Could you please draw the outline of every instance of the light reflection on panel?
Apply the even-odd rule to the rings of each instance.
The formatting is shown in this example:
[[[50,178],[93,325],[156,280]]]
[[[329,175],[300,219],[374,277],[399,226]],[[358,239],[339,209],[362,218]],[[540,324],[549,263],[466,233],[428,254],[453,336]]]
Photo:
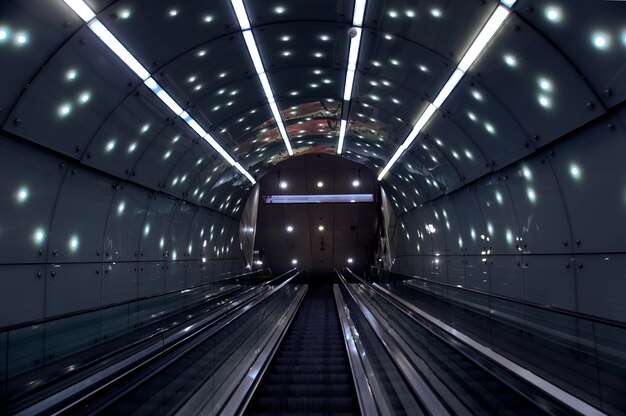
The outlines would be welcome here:
[[[575,252],[623,251],[626,244],[626,235],[623,218],[626,210],[626,202],[624,198],[624,190],[626,182],[626,172],[623,168],[623,156],[626,152],[626,132],[621,128],[618,119],[612,118],[584,131],[558,148],[550,159],[564,196],[572,229]],[[607,124],[613,124],[612,129]]]
[[[539,144],[545,144],[598,116],[601,112],[593,92],[589,89],[580,75],[570,63],[538,33],[514,14],[505,24],[499,36],[495,39],[493,44],[480,59],[473,70],[472,75],[480,72],[481,76],[475,80],[483,85],[498,99],[498,105],[503,105],[514,115],[531,137],[536,135],[540,137]],[[505,56],[513,56],[517,65],[511,66],[505,62]],[[476,102],[476,109],[470,109],[478,114],[481,105]],[[466,83],[460,88],[467,89]],[[492,116],[498,114],[490,112]]]
[[[49,258],[50,262],[77,261],[102,261],[103,240],[105,231],[105,223],[101,220],[107,217],[114,192],[111,180],[99,175],[77,168],[71,168],[71,172],[67,174],[59,195],[55,208],[50,235],[50,250],[52,254]]]
[[[11,139],[2,137],[0,143],[2,158],[0,165],[0,189],[4,193],[0,205],[0,261],[4,263],[31,262],[45,262],[50,234],[49,227],[56,198],[67,169],[59,167],[58,161],[45,157],[44,153]]]
[[[95,134],[105,119],[133,89],[129,82],[134,76],[120,63],[111,57],[111,52],[105,48],[90,30],[83,28],[56,52],[46,66],[37,76],[11,113],[10,119],[22,119],[21,123],[10,123],[5,127],[10,131],[72,157],[80,157],[85,150],[90,138]],[[68,71],[76,71],[75,79],[68,79]]]

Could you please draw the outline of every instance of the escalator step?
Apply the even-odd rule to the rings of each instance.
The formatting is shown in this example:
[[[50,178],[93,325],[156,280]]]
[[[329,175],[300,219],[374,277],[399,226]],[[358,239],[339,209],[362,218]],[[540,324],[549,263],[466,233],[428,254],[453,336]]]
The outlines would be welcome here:
[[[310,287],[306,296],[272,362],[268,368],[250,404],[246,410],[246,414],[260,416],[286,414],[331,415],[346,416],[360,413],[346,352],[331,285]]]

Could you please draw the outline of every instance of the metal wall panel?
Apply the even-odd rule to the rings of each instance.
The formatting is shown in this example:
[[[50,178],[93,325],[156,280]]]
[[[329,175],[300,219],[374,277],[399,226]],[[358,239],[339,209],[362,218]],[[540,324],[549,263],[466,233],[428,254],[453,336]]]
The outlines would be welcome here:
[[[505,174],[508,178],[505,184],[509,191],[519,223],[519,238],[516,243],[524,253],[562,253],[571,251],[572,247],[568,212],[564,204],[560,189],[553,172],[548,151],[525,161],[507,170]]]
[[[101,305],[102,269],[101,264],[54,264],[47,266],[46,291],[46,304],[45,312],[47,317],[71,312],[79,310],[94,308]]]
[[[135,81],[136,77],[88,28],[84,27],[60,48],[32,82],[11,113],[10,120],[20,119],[22,123],[6,123],[5,129],[42,145],[60,152],[71,157],[78,158],[82,155],[90,139],[94,135],[106,118],[135,87],[130,81]],[[76,76],[68,81],[67,74],[72,71],[76,71]]]
[[[148,262],[141,262],[139,265],[139,272],[138,293],[139,297],[151,296],[165,291],[166,266],[164,261],[152,261]]]
[[[490,263],[491,271],[490,292],[500,295],[525,300],[525,289],[522,270],[522,255],[508,255],[506,256],[490,256],[488,260]]]
[[[538,136],[539,141],[532,141],[543,145],[584,124],[602,113],[594,94],[579,73],[563,55],[539,33],[514,13],[504,24],[491,46],[479,58],[470,71],[471,76],[476,76],[476,82],[485,86],[497,100],[499,106],[508,110],[516,119],[518,126],[522,126],[529,137]],[[515,65],[506,64],[506,57],[514,57]],[[593,107],[588,108],[588,102],[594,103]],[[508,129],[501,132],[508,134]]]
[[[149,194],[146,190],[129,184],[122,184],[117,190],[111,206],[107,221],[104,239],[104,260],[110,262],[136,260],[140,258],[139,251],[140,236],[146,215],[147,210],[150,203]]]
[[[44,318],[44,310],[46,279],[46,269],[45,265],[2,265],[0,268],[0,327],[15,324],[20,322],[36,320]]]
[[[9,34],[2,40],[3,46],[0,50],[0,62],[11,64],[2,66],[2,94],[0,94],[0,108],[7,109],[12,107],[24,89],[46,61],[58,48],[82,23],[76,14],[68,8],[60,7],[54,2],[42,2],[38,0],[14,0],[1,2],[0,11],[3,27]],[[0,122],[4,122],[9,113],[2,111],[0,115]],[[23,42],[18,41],[18,36],[23,36]],[[9,119],[8,123],[13,123],[14,119]]]
[[[501,181],[499,177],[492,177],[488,180],[482,182],[477,186],[475,194],[482,212],[486,227],[486,234],[489,238],[487,245],[487,254],[514,254],[519,251],[518,246],[520,233],[515,214],[515,209],[509,194],[505,181]]]
[[[103,265],[102,290],[102,305],[107,305],[115,303],[134,299],[138,297],[139,290],[138,281],[138,262],[110,262]]]
[[[45,153],[8,137],[0,136],[0,152],[2,156],[0,163],[0,189],[3,195],[0,205],[0,263],[23,263],[45,262],[49,235],[49,227],[58,192],[67,169],[58,158],[45,157]]]
[[[167,271],[166,274],[166,278],[165,291],[170,291],[179,289],[183,289],[186,287],[185,274],[186,270],[184,261],[168,261],[166,267]]]
[[[580,312],[596,316],[622,321],[626,315],[626,303],[623,295],[626,291],[626,254],[595,254],[593,255],[577,255],[575,259],[576,264],[571,266],[575,268],[577,287],[578,308]]]
[[[523,270],[526,300],[531,302],[573,310],[577,309],[576,294],[576,288],[574,272],[574,267],[571,263],[571,256],[563,255],[553,255],[547,256],[535,255],[533,256],[524,256],[523,265]]]
[[[626,204],[625,196],[626,178],[626,169],[623,168],[626,151],[626,131],[621,128],[617,118],[610,118],[580,132],[553,151],[550,161],[553,166],[565,200],[571,224],[575,252],[622,252],[626,246],[626,221],[623,221]]]
[[[67,174],[58,196],[51,227],[49,250],[51,254],[50,258],[52,262],[81,261],[94,262],[103,260],[103,242],[105,230],[105,224],[104,220],[109,212],[114,194],[113,180],[73,166]]]
[[[175,200],[161,195],[157,195],[152,198],[141,232],[141,238],[140,257],[142,261],[154,261],[164,259],[169,249],[166,244],[168,243],[168,234],[172,216],[175,209]]]

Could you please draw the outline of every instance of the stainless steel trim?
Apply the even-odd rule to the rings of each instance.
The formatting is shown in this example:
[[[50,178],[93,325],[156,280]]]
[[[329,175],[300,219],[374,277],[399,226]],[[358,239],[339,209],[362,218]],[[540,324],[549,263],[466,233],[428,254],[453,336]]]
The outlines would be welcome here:
[[[292,304],[275,330],[273,335],[268,341],[263,348],[237,388],[232,394],[228,401],[220,411],[220,415],[229,416],[242,415],[253,396],[282,341],[296,314],[308,290],[308,284]],[[182,411],[181,415],[186,414]]]
[[[497,363],[530,384],[541,390],[551,397],[580,414],[601,416],[606,414],[575,396],[537,375],[529,370],[510,360],[448,325],[412,304],[399,297],[375,282],[373,285],[363,282],[383,293],[395,301],[433,324],[453,337]]]
[[[122,373],[91,391],[77,398],[52,414],[56,415],[63,414],[93,396],[116,383],[121,381],[142,369],[149,367],[159,359],[164,357],[173,350],[178,347],[183,347],[182,351],[177,351],[175,356],[166,363],[152,371],[148,377],[150,377],[160,372],[197,345],[218,330],[234,322],[237,318],[260,302],[279,290],[301,273],[299,270],[296,274],[277,286],[272,288],[260,295],[249,303],[238,307],[230,311],[228,316],[222,316],[210,323],[194,332],[190,331],[185,337],[179,340],[150,357],[144,361],[136,364]],[[135,382],[132,388],[139,386],[145,379],[145,377]]]
[[[347,353],[355,385],[360,408],[361,412],[363,416],[371,416],[380,414],[375,401],[358,351],[354,340],[352,332],[345,309],[347,307],[337,284],[333,284],[333,288],[335,300],[344,338]]]
[[[338,273],[340,280],[365,317],[387,351],[415,393],[419,398],[425,409],[430,415],[437,416],[450,415],[450,413],[431,389],[429,385],[410,363],[404,355],[392,337],[385,331],[384,326],[380,324],[364,304],[352,287],[347,282],[341,273]]]

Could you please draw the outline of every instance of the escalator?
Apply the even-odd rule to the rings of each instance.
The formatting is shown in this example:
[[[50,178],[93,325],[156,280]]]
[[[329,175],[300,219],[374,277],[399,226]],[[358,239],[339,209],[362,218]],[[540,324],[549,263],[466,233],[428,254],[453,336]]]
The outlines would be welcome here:
[[[570,409],[552,401],[536,389],[451,337],[432,324],[418,316],[403,304],[357,276],[337,273],[338,284],[325,283],[305,284],[299,270],[264,282],[254,292],[239,301],[218,307],[222,312],[193,325],[183,326],[181,335],[141,361],[137,361],[51,405],[43,413],[33,406],[23,414],[47,414],[202,415],[206,414],[263,416],[312,414],[373,416],[383,414],[439,415],[464,414],[570,414]]]
[[[333,294],[332,284],[311,286],[293,322],[263,378],[245,414],[252,416],[275,414],[309,414],[313,413],[326,414],[358,415],[360,412]]]

